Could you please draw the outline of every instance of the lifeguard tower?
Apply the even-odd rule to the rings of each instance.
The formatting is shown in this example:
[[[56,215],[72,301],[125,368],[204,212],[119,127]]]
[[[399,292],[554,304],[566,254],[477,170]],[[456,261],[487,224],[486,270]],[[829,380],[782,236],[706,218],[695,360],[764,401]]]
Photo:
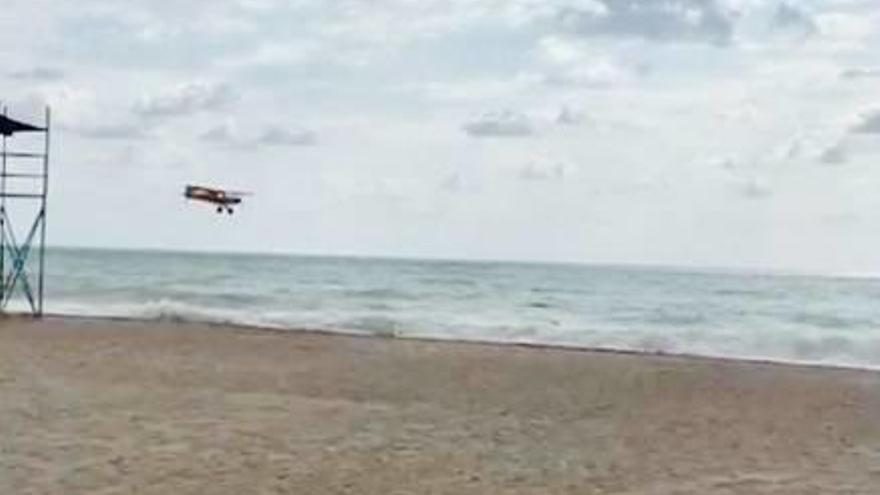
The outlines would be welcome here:
[[[38,317],[43,315],[46,223],[46,210],[48,187],[51,112],[47,106],[42,126],[10,118],[5,107],[0,115],[0,136],[2,140],[0,151],[0,251],[0,313],[7,313],[13,300],[26,301],[25,310]],[[10,149],[11,145],[27,144],[27,149]]]

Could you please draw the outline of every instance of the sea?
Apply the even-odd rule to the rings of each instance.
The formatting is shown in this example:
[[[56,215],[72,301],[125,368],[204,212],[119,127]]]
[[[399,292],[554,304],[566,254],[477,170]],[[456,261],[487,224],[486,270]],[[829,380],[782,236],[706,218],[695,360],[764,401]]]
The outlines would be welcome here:
[[[151,320],[225,323],[291,330],[317,330],[404,338],[408,337],[532,344],[805,363],[880,369],[880,279],[865,277],[825,277],[659,267],[418,260],[57,248],[47,250],[45,312],[62,315],[122,317]],[[12,309],[24,308],[20,299]]]

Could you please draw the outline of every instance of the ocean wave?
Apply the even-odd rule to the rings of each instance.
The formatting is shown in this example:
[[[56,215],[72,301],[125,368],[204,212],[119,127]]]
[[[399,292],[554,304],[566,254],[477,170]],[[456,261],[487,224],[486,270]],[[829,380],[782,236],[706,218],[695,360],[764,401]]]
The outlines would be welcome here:
[[[550,309],[554,307],[554,304],[546,301],[530,301],[524,305],[529,308],[540,309]]]
[[[371,335],[386,337],[398,337],[403,335],[405,325],[400,321],[392,317],[386,316],[364,316],[345,320],[339,322],[338,327],[347,330],[367,333]]]
[[[880,322],[870,318],[857,317],[838,314],[811,312],[796,312],[789,316],[790,321],[802,325],[827,329],[841,330],[859,328],[875,328],[880,327]]]
[[[417,280],[419,284],[430,286],[464,288],[473,287],[477,285],[477,281],[468,278],[460,277],[453,277],[446,276],[442,277],[422,277]]]
[[[99,303],[75,301],[66,301],[47,305],[47,312],[58,315],[67,316],[86,316],[136,319],[154,321],[163,321],[179,323],[201,323],[224,324],[255,326],[272,326],[250,311],[242,311],[192,304],[164,298],[140,303]]]
[[[765,300],[773,298],[785,298],[785,292],[778,290],[771,290],[763,288],[746,288],[718,288],[711,291],[711,294],[722,297],[732,297],[748,299],[756,299]]]
[[[308,313],[277,310],[233,310],[164,299],[139,303],[111,304],[76,301],[55,302],[46,308],[51,314],[76,316],[111,317],[179,323],[209,323],[292,330],[304,329],[363,334],[385,337],[425,337],[438,339],[562,346],[566,347],[643,352],[656,354],[687,355],[880,369],[880,335],[805,335],[794,332],[778,332],[771,334],[736,332],[701,333],[697,330],[679,331],[646,327],[577,329],[550,323],[500,326],[496,324],[460,323],[455,330],[416,319],[404,319],[394,314]]]
[[[411,292],[390,288],[370,288],[368,289],[344,289],[340,292],[343,297],[349,297],[357,299],[388,300],[418,300],[419,296]]]

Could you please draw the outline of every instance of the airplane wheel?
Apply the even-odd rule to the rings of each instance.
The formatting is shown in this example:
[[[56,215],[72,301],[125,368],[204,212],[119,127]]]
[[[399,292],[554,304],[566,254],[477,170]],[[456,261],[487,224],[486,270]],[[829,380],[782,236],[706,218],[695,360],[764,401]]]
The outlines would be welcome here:
[[[223,210],[223,208],[222,207],[218,207],[216,210],[216,211],[218,214],[222,214]]]
[[[233,213],[233,209],[228,209],[227,212],[230,215],[234,214]]]

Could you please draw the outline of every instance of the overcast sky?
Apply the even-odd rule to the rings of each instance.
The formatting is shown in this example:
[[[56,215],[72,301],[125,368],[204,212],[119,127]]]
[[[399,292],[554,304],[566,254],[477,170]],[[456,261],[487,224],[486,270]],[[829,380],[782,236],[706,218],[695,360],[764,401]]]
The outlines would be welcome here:
[[[0,98],[15,116],[30,116],[44,101],[52,104],[56,119],[49,236],[51,244],[406,256],[705,265],[839,272],[880,272],[880,8],[875,0],[219,0],[204,2],[159,0],[4,0],[0,20]],[[188,182],[255,192],[232,219],[183,201],[181,191]]]

